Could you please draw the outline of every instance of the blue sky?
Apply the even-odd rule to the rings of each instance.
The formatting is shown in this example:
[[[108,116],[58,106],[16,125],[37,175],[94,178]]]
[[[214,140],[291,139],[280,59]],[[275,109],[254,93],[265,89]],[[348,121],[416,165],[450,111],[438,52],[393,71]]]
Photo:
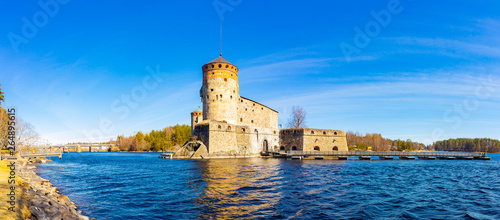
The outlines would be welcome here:
[[[41,137],[53,143],[108,140],[120,134],[131,135],[139,131],[150,131],[179,123],[190,124],[190,111],[200,106],[201,66],[219,55],[219,27],[221,19],[223,24],[223,56],[239,68],[240,94],[269,106],[280,112],[280,123],[286,124],[292,105],[302,106],[308,113],[308,127],[377,133],[392,139],[411,139],[428,144],[437,140],[460,137],[487,137],[500,139],[500,71],[500,1],[494,1],[316,1],[225,1],[133,1],[112,2],[67,0],[42,1],[49,7],[41,6],[36,1],[0,2],[0,82],[6,97],[5,107],[16,107],[21,117],[32,124]]]

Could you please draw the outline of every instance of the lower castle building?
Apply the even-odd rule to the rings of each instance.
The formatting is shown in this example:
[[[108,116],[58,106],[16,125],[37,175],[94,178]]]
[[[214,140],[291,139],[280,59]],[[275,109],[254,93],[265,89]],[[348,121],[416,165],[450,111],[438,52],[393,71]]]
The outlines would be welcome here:
[[[203,82],[200,92],[200,97],[203,104],[203,109],[199,108],[191,113],[192,139],[175,153],[173,157],[186,158],[242,157],[260,156],[262,152],[275,151],[348,151],[345,131],[338,130],[302,128],[294,129],[278,129],[278,112],[262,104],[239,95],[238,68],[220,56],[214,60],[202,66]]]

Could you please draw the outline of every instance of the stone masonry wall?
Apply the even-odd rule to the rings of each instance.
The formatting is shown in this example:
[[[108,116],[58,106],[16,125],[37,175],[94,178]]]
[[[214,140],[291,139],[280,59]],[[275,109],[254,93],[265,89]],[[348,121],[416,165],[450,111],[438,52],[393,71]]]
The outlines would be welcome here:
[[[242,97],[240,97],[237,108],[238,115],[237,124],[240,125],[268,128],[277,128],[278,124],[278,112],[266,106],[252,100]]]
[[[346,136],[345,132],[340,130],[315,129],[304,129],[304,133],[303,148],[304,151],[314,151],[316,146],[321,151],[333,151],[335,146],[337,151],[348,151]]]
[[[280,129],[280,150],[282,150],[289,151],[293,149],[298,150],[303,150],[303,139],[304,133],[303,129]]]
[[[236,139],[236,126],[233,124],[217,122],[213,121],[209,123],[209,142],[207,146],[209,154],[219,154],[223,155],[232,154],[240,154],[239,149],[236,149],[237,144]]]
[[[299,129],[280,129],[280,147],[283,146],[285,150],[290,151],[295,145],[296,150],[303,151],[314,151],[315,147],[319,147],[319,151],[333,151],[335,146],[337,151],[348,151],[347,145],[346,136],[345,132],[340,130],[320,129],[301,128]]]

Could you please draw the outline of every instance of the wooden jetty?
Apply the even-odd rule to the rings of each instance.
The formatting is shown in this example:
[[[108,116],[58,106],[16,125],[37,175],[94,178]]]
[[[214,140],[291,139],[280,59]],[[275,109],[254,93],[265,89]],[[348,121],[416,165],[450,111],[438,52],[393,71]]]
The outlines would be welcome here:
[[[485,153],[452,152],[443,152],[445,151],[433,152],[429,151],[423,152],[401,152],[397,151],[387,152],[358,151],[268,151],[265,153],[275,158],[300,159],[333,159],[344,160],[348,157],[358,157],[359,160],[370,160],[377,156],[381,160],[392,160],[396,157],[402,160],[434,160],[438,159],[443,160],[453,160],[457,159],[468,160],[489,160]]]
[[[61,158],[62,160],[62,152],[60,151],[43,151],[39,150],[25,151],[24,150],[18,152],[20,157],[22,158],[26,158],[31,159],[29,158],[45,157],[58,156],[60,160]],[[5,158],[9,160],[15,160],[17,159],[17,155],[13,156],[11,155],[7,155],[9,156],[2,156],[2,158]]]

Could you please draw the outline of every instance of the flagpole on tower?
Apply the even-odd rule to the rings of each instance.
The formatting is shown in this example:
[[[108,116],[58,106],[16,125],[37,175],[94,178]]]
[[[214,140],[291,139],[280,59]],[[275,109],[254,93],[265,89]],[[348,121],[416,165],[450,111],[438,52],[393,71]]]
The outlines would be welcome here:
[[[222,20],[220,23],[220,56],[222,56]]]

